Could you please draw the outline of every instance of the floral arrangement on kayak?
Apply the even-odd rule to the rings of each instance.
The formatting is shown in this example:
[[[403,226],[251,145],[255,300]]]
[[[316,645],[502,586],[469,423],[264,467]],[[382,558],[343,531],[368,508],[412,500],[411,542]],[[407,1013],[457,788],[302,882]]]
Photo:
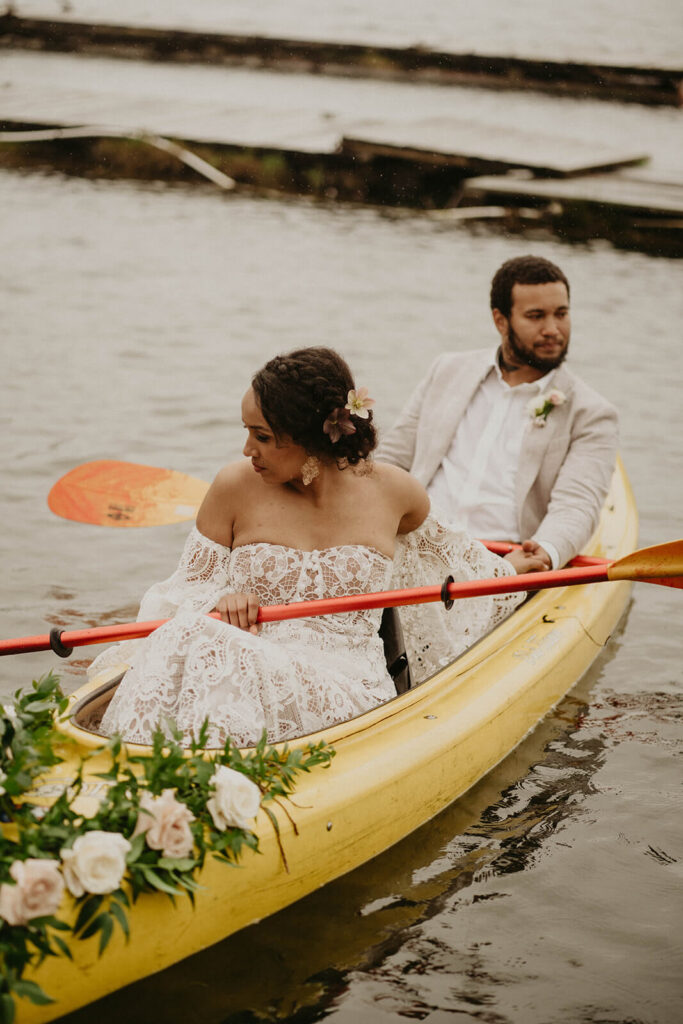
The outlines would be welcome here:
[[[171,728],[171,737],[158,729],[149,756],[127,756],[119,737],[113,737],[90,756],[108,753],[111,767],[96,777],[106,782],[105,793],[92,816],[79,813],[76,802],[84,787],[82,760],[71,784],[47,807],[35,802],[41,777],[64,760],[57,751],[67,742],[55,726],[55,716],[63,713],[68,703],[52,672],[0,707],[0,1022],[12,1024],[15,997],[25,997],[40,1005],[54,1001],[35,982],[22,977],[26,968],[54,955],[72,956],[68,941],[98,937],[101,956],[117,926],[129,937],[128,909],[141,893],[162,892],[173,898],[184,892],[191,898],[198,887],[195,877],[208,852],[229,864],[236,864],[245,848],[256,852],[259,841],[251,826],[261,806],[272,822],[284,860],[277,819],[269,805],[291,795],[298,773],[329,766],[334,750],[322,742],[297,750],[266,746],[265,736],[254,749],[242,752],[229,741],[209,758],[203,752],[207,734],[206,722],[190,749],[180,747],[181,735]],[[73,895],[78,910],[72,927],[58,916],[66,889]]]

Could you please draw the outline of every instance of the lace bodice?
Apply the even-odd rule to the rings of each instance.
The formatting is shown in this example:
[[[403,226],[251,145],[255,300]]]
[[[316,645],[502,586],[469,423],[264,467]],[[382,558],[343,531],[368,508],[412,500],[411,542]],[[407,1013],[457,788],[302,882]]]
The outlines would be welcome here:
[[[210,716],[212,743],[223,743],[228,734],[243,745],[256,742],[265,728],[271,741],[289,738],[365,711],[393,695],[393,685],[385,667],[382,643],[378,635],[381,609],[266,623],[256,636],[205,616],[223,593],[255,592],[261,605],[278,604],[386,589],[391,578],[392,560],[375,549],[352,544],[310,552],[261,542],[230,550],[210,541],[193,528],[176,572],[167,580],[149,589],[141,604],[139,618],[175,617],[135,648],[124,644],[100,657],[96,669],[123,659],[132,664],[104,717],[102,727],[107,732],[119,731],[130,741],[146,742],[160,714],[174,720],[187,734],[196,734],[205,716]]]
[[[236,548],[232,551],[229,568],[230,590],[234,592],[252,591],[258,596],[260,605],[280,604],[366,593],[387,588],[391,578],[393,561],[375,549],[354,545],[337,546],[321,550],[305,551],[277,545],[258,543]],[[295,629],[308,628],[322,641],[327,633],[366,640],[377,632],[381,617],[381,609],[322,616],[303,620]],[[284,623],[273,623],[268,626],[284,627]],[[283,631],[289,633],[291,622]]]
[[[224,593],[255,592],[261,605],[277,604],[439,583],[450,573],[457,581],[513,573],[514,568],[463,533],[429,516],[421,528],[397,540],[394,562],[378,550],[360,545],[344,545],[310,552],[262,541],[229,550],[192,529],[177,569],[168,579],[151,587],[142,599],[138,620],[171,619],[144,640],[127,641],[107,650],[94,661],[89,674],[122,662],[131,665],[101,722],[105,733],[119,732],[129,741],[147,743],[158,720],[171,717],[187,736],[196,734],[204,718],[210,717],[212,745],[222,744],[228,735],[243,746],[255,743],[265,728],[272,742],[311,732],[361,713],[395,695],[378,633],[382,609],[340,613],[264,624],[256,636],[206,616]],[[418,683],[448,662],[509,614],[525,595],[519,594],[457,601],[449,613],[439,603],[402,607],[401,617],[413,678]]]

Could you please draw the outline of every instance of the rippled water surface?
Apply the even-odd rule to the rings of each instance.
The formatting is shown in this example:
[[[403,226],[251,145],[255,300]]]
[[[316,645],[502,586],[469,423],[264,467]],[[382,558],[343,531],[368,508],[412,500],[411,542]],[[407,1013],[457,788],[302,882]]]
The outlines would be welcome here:
[[[441,218],[226,196],[211,191],[1,173],[4,244],[0,253],[0,297],[3,309],[0,480],[1,636],[43,633],[50,624],[91,625],[129,619],[145,586],[173,569],[187,526],[116,531],[58,520],[46,509],[46,493],[56,479],[79,462],[106,457],[167,466],[207,479],[241,447],[239,401],[252,371],[275,351],[321,342],[338,347],[375,394],[380,425],[391,422],[429,360],[443,349],[494,343],[486,302],[490,276],[503,259],[529,249],[560,262],[571,280],[574,316],[571,364],[621,408],[623,454],[640,510],[643,545],[683,536],[681,456],[681,263],[598,246],[572,247],[541,237],[531,241],[468,228]],[[187,1020],[213,1024],[268,1020],[390,1024],[406,1018],[438,1023],[451,1019],[492,1024],[677,1024],[681,1002],[681,935],[680,712],[683,597],[679,591],[641,584],[627,619],[585,679],[523,745],[465,798],[390,852],[276,916],[187,963],[103,1001],[99,1021]],[[7,693],[54,666],[69,690],[80,684],[85,655],[63,664],[44,654],[2,659],[1,691]],[[73,1024],[94,1020],[89,1009],[73,1016]]]

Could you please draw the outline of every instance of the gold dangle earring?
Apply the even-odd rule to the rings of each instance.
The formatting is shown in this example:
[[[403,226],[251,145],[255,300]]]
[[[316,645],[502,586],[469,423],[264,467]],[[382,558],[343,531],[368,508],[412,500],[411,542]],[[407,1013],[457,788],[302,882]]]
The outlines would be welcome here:
[[[320,463],[317,457],[309,455],[302,465],[301,474],[302,472],[302,481],[305,486],[310,485],[313,480],[319,475],[320,469]]]

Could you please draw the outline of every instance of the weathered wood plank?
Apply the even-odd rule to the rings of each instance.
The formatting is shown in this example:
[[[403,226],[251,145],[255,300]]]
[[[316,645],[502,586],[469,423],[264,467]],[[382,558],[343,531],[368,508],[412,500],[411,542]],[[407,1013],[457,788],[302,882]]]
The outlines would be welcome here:
[[[81,125],[101,125],[126,131],[144,130],[196,142],[290,150],[302,152],[330,154],[337,150],[340,140],[339,130],[329,127],[321,116],[315,113],[297,110],[277,112],[277,116],[251,108],[223,106],[212,109],[205,104],[190,100],[170,102],[162,97],[136,97],[132,103],[114,92],[101,94],[92,91],[46,86],[39,89],[32,85],[28,89],[22,84],[5,90],[0,111],[0,118],[5,121],[66,127]]]
[[[21,18],[8,13],[0,17],[0,46],[105,55],[126,58],[255,66],[371,78],[419,80],[502,89],[531,89],[584,98],[589,97],[652,104],[683,105],[683,68],[671,69],[610,64],[595,64],[440,51],[419,47],[397,47],[226,34],[115,25],[91,24],[69,20]]]
[[[510,175],[470,178],[464,184],[464,199],[469,202],[487,202],[506,201],[512,205],[528,205],[530,201],[553,202],[568,204],[589,204],[643,214],[653,212],[670,216],[683,216],[683,181],[654,182],[624,173],[589,175],[574,179],[526,179]]]
[[[626,152],[607,146],[501,127],[492,132],[490,127],[460,120],[442,117],[395,124],[383,122],[366,122],[362,130],[345,135],[342,144],[344,151],[354,153],[362,159],[385,155],[424,162],[442,166],[456,166],[472,171],[505,171],[512,168],[526,168],[538,174],[563,177],[636,165],[647,159],[647,155],[637,151]]]
[[[186,81],[187,70],[168,71],[161,82],[149,74],[148,65],[137,65],[135,78],[125,73],[128,66],[108,61],[80,70],[78,59],[21,55],[24,59],[9,63],[0,116],[18,122],[69,127],[80,125],[103,125],[128,131],[141,130],[202,143],[264,148],[330,155],[337,152],[366,161],[383,156],[408,162],[454,168],[470,175],[504,172],[512,168],[526,168],[537,174],[563,176],[632,165],[648,158],[644,153],[604,146],[594,141],[569,140],[540,131],[530,132],[447,117],[421,118],[417,120],[359,119],[351,97],[339,94],[315,100],[290,77],[286,103],[276,91],[278,75],[267,76],[267,83],[259,73],[235,72],[228,78],[199,83],[203,90]],[[38,76],[40,60],[58,62],[56,67],[46,62],[44,79]]]

